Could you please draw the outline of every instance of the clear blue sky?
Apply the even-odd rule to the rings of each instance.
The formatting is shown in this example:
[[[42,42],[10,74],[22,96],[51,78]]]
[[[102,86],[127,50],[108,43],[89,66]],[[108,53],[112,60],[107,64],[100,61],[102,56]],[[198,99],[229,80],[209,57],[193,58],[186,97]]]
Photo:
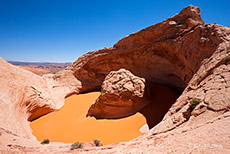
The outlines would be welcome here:
[[[230,0],[168,0],[82,0],[0,0],[0,56],[7,60],[41,62],[70,62],[74,61],[80,56],[86,52],[106,47],[110,47],[120,39],[127,35],[140,30],[151,25],[162,21],[168,17],[172,16],[181,11],[181,9],[191,4],[201,8],[201,16],[206,23],[215,23],[227,26],[230,26]]]

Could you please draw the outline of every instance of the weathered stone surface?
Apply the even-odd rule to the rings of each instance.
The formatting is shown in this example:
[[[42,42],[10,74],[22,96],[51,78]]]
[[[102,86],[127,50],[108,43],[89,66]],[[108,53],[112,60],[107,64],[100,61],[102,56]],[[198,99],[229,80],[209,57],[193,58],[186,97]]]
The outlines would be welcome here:
[[[100,87],[106,75],[111,71],[115,71],[123,68],[130,71],[137,76],[152,82],[168,86],[178,90],[183,90],[194,74],[200,66],[203,59],[211,56],[216,50],[222,39],[221,34],[219,29],[223,29],[223,27],[216,25],[205,25],[200,16],[200,11],[198,7],[190,6],[183,9],[179,14],[167,19],[162,22],[146,28],[140,31],[130,35],[122,39],[111,48],[107,48],[90,52],[82,56],[70,66],[66,69],[72,72],[77,79],[81,81],[80,92],[96,90],[100,90]]]
[[[60,85],[57,81],[49,78],[49,75],[45,76],[45,81],[42,77],[32,73],[17,66],[12,65],[8,63],[0,57],[0,86],[1,84],[0,93],[0,110],[1,108],[0,117],[0,153],[40,153],[39,149],[45,148],[41,146],[41,145],[32,134],[29,122],[46,114],[56,110],[60,108],[64,103],[64,99],[66,94],[73,91],[70,86],[57,86]],[[60,144],[53,144],[56,146],[50,146],[49,149],[54,152],[56,148]],[[65,146],[68,150],[70,145],[62,145]]]
[[[0,117],[1,128],[11,132],[18,135],[18,136],[30,139],[34,139],[34,137],[31,133],[31,130],[28,124],[28,121],[31,121],[39,117],[56,110],[61,107],[64,103],[64,99],[65,95],[68,91],[68,89],[62,86],[62,90],[57,91],[55,88],[55,92],[52,87],[48,86],[47,82],[41,77],[28,71],[16,66],[10,64],[1,58],[0,59],[0,86],[1,84],[0,93],[0,107],[1,111],[0,113]]]
[[[28,118],[31,120],[55,109],[51,100],[46,104],[48,98],[47,97],[44,91],[47,89],[45,83],[42,78],[28,71],[19,68],[8,63],[1,58],[0,61],[0,83],[1,87],[0,92],[0,106],[1,110],[0,114],[1,120],[0,118],[1,127],[24,137],[31,138],[32,136],[27,120]],[[38,108],[41,112],[39,113],[35,113]]]
[[[164,153],[168,152],[175,153],[206,153],[211,150],[220,153],[228,153],[230,144],[227,132],[230,132],[229,117],[229,82],[230,78],[229,65],[230,47],[229,43],[230,39],[230,28],[214,24],[204,24],[202,19],[200,18],[199,9],[193,6],[189,6],[181,11],[179,14],[167,19],[160,23],[149,27],[139,32],[130,35],[122,39],[112,48],[104,49],[88,53],[79,58],[69,69],[72,70],[76,78],[83,82],[80,91],[86,91],[99,88],[105,77],[110,71],[124,68],[130,71],[135,75],[155,83],[162,84],[180,90],[186,87],[186,89],[169,110],[160,123],[143,136],[135,140],[110,147],[106,150],[100,151],[102,153],[117,153],[121,152],[126,153],[154,153]],[[191,111],[189,101],[193,98],[201,98],[200,103]],[[87,153],[93,153],[99,149],[93,149]]]
[[[29,126],[25,124],[27,119],[32,115],[27,112],[33,110],[30,104],[47,104],[47,101],[41,102],[47,98],[55,103],[54,107],[60,105],[60,92],[64,92],[61,96],[75,94],[79,92],[99,90],[106,76],[112,71],[116,71],[122,68],[128,70],[137,76],[153,83],[164,85],[180,91],[186,88],[181,95],[172,106],[159,124],[154,127],[146,134],[128,142],[94,148],[87,148],[79,150],[76,152],[89,153],[213,153],[230,153],[230,142],[229,138],[230,126],[230,107],[229,103],[230,91],[230,28],[214,24],[205,24],[201,18],[199,8],[192,6],[185,8],[178,14],[159,23],[123,38],[111,48],[94,51],[86,54],[81,57],[70,66],[64,70],[54,75],[46,75],[44,79],[35,77],[26,71],[21,72],[18,68],[14,68],[1,59],[0,67],[1,71],[0,78],[1,91],[0,95],[1,119],[0,140],[0,152],[5,153],[29,152],[34,153],[61,153],[71,153],[65,145],[46,146],[34,145],[34,140],[22,138],[22,136],[30,136],[28,132]],[[194,98],[199,98],[200,101],[192,110],[189,102]],[[20,106],[29,106],[29,110],[23,112],[17,109],[26,109]],[[20,101],[23,94],[26,94],[24,100],[31,100],[29,101]],[[37,95],[42,92],[43,100]],[[24,82],[17,83],[19,80]]]
[[[121,118],[132,115],[139,111],[141,113],[145,116],[149,127],[151,128],[162,120],[163,117],[171,106],[175,101],[179,95],[178,93],[171,89],[167,87],[158,84],[145,81],[145,79],[134,76],[131,72],[124,69],[119,69],[121,70],[111,72],[106,76],[105,80],[102,84],[101,94],[94,104],[89,108],[87,116],[93,116],[98,119],[110,119]]]
[[[88,116],[93,116],[98,119],[103,118],[107,118],[111,119],[116,118],[120,118],[124,117],[129,116],[135,113],[145,106],[148,103],[146,99],[148,95],[148,99],[150,95],[150,94],[146,94],[145,79],[134,76],[131,72],[124,69],[119,69],[121,70],[110,72],[106,77],[104,82],[102,83],[101,94],[94,104],[93,103],[88,111],[87,117]],[[149,92],[149,90],[146,91]]]

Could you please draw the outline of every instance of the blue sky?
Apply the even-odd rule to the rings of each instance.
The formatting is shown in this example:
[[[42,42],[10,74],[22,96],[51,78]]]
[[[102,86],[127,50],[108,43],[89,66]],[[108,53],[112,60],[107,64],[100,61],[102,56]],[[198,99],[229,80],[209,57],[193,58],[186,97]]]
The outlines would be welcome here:
[[[230,27],[230,0],[168,0],[81,0],[0,0],[0,56],[7,60],[38,62],[73,62],[80,56],[87,52],[106,47],[110,47],[120,39],[125,36],[151,25],[162,21],[168,17],[172,16],[181,11],[181,9],[191,4],[200,7],[201,11],[201,15],[205,23],[215,23]]]

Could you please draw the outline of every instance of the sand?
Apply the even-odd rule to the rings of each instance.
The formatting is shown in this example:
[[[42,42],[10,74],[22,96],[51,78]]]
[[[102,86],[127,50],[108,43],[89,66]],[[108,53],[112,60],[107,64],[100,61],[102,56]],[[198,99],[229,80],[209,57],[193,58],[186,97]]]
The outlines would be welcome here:
[[[65,104],[59,111],[51,113],[40,118],[30,123],[30,125],[33,131],[33,134],[39,142],[46,138],[53,142],[63,142],[67,143],[82,142],[92,142],[94,138],[101,141],[103,145],[121,142],[130,140],[135,138],[142,134],[139,130],[142,126],[146,124],[146,119],[141,113],[137,113],[134,115],[126,118],[113,120],[97,120],[92,117],[86,117],[87,111],[90,106],[96,99],[100,94],[99,92],[92,92],[92,93],[76,95],[69,97],[65,100]]]

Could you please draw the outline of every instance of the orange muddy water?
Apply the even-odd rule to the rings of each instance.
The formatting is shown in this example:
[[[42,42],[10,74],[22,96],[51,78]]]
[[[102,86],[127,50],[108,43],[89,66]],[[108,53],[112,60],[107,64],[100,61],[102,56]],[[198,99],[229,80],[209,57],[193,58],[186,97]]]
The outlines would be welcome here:
[[[94,138],[101,141],[103,145],[125,141],[127,141],[135,138],[142,134],[139,130],[142,126],[146,124],[146,119],[141,113],[137,113],[134,115],[126,118],[113,120],[97,120],[92,117],[86,117],[87,112],[90,106],[96,99],[100,94],[99,92],[92,92],[92,93],[76,95],[69,97],[65,100],[65,104],[58,112],[53,112],[38,119],[30,123],[34,136],[37,137],[37,140],[40,141],[47,138],[52,142],[63,142],[67,143],[82,142],[92,142]]]

